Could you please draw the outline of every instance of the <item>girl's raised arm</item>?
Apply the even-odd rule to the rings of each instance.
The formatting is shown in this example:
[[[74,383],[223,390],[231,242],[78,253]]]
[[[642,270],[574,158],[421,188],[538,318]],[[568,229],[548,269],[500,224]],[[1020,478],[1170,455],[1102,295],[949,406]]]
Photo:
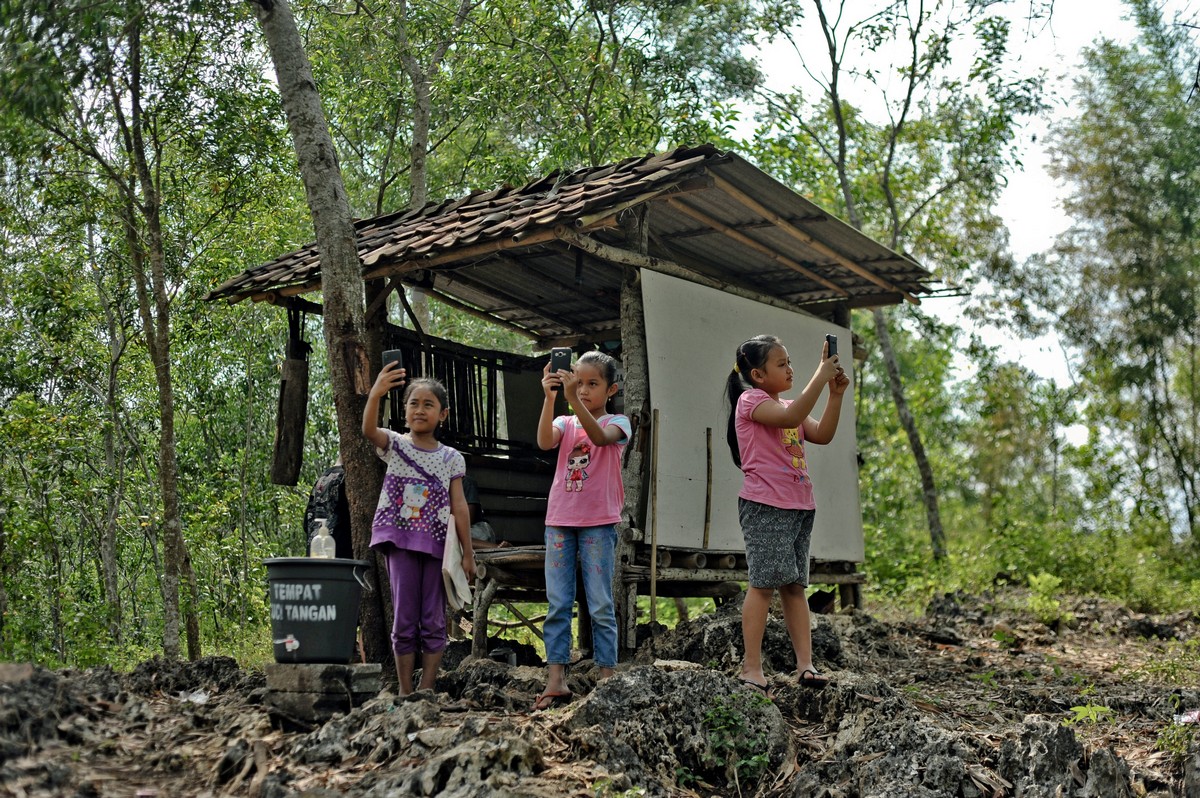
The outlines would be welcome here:
[[[840,375],[844,378],[837,356],[827,357],[828,343],[824,342],[820,364],[798,398],[785,408],[776,402],[763,402],[756,407],[751,416],[754,421],[771,427],[788,428],[798,427],[806,421],[817,402],[824,387]]]
[[[381,398],[390,391],[402,386],[405,382],[406,370],[398,367],[398,362],[392,361],[385,365],[379,373],[375,382],[370,390],[364,410],[362,425],[362,431],[365,437],[378,449],[386,449],[388,445],[388,435],[378,427],[378,422]]]
[[[815,420],[810,416],[805,419],[804,424],[805,439],[815,444],[823,445],[831,442],[835,435],[840,418],[843,395],[851,380],[840,369],[834,378],[829,381],[830,395],[820,420]]]

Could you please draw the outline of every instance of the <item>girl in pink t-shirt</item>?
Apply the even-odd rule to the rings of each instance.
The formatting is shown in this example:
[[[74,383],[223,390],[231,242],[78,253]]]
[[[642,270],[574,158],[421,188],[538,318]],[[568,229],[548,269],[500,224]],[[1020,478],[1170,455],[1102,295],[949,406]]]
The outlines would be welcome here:
[[[545,535],[546,550],[545,569],[548,608],[543,632],[549,680],[533,706],[534,710],[548,709],[572,698],[565,681],[570,655],[577,566],[581,575],[592,624],[593,647],[592,658],[603,678],[611,676],[617,663],[618,634],[612,588],[615,565],[616,523],[620,520],[624,497],[621,475],[621,453],[632,432],[627,416],[611,413],[610,401],[617,392],[617,364],[612,357],[594,350],[581,356],[572,370],[551,371],[548,362],[541,381],[545,397],[537,431],[538,446],[544,450],[558,448],[557,466],[548,499]],[[554,417],[556,389],[560,386],[575,415]]]
[[[771,698],[762,664],[762,640],[774,591],[780,592],[784,618],[794,650],[799,684],[810,687],[824,687],[828,680],[816,672],[812,660],[811,632],[806,592],[809,570],[809,544],[816,509],[804,451],[805,442],[827,444],[833,439],[839,419],[843,395],[849,383],[836,355],[828,356],[828,343],[823,345],[820,364],[796,401],[778,398],[792,388],[793,372],[788,352],[777,337],[761,334],[739,345],[727,384],[730,412],[726,434],[734,462],[742,469],[745,478],[739,496],[739,519],[745,539],[749,584],[742,610],[742,626],[745,651],[740,680]],[[820,420],[809,416],[826,385],[830,388],[828,401]]]

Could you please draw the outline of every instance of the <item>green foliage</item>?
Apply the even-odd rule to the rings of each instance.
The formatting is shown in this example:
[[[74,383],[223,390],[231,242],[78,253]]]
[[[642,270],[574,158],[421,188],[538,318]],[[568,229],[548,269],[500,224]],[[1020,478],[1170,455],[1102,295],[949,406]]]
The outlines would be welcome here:
[[[1200,110],[1190,97],[1198,51],[1189,20],[1165,20],[1157,4],[1139,1],[1129,5],[1142,35],[1128,46],[1101,39],[1085,52],[1085,69],[1076,84],[1076,114],[1055,129],[1053,173],[1071,188],[1064,208],[1077,220],[1048,253],[994,277],[1007,291],[1011,302],[1049,319],[1065,342],[1080,353],[1082,388],[1095,458],[1086,476],[1095,482],[1086,499],[1097,506],[1120,496],[1117,511],[1135,527],[1168,527],[1178,539],[1195,533],[1200,517],[1200,439],[1195,421],[1200,410],[1197,349],[1197,294],[1200,284],[1195,267],[1197,224],[1194,198],[1200,182]],[[1101,460],[1109,460],[1110,472],[1101,469]]]
[[[745,717],[735,704],[723,698],[716,698],[703,717],[709,745],[702,756],[706,765],[722,771],[726,782],[736,785],[740,794],[742,785],[752,786],[765,772],[770,763],[766,753],[767,741],[764,734],[752,734]],[[752,700],[759,705],[769,703],[769,699],[757,694]]]
[[[1077,423],[1075,389],[1058,389],[1018,367],[999,363],[992,351],[972,340],[963,346],[956,331],[910,311],[892,333],[902,374],[922,374],[922,380],[910,380],[906,386],[932,465],[940,479],[942,516],[948,532],[948,558],[939,564],[931,558],[921,499],[921,485],[880,369],[870,367],[877,348],[873,326],[856,317],[854,328],[868,351],[867,367],[857,370],[858,439],[868,594],[913,610],[921,610],[933,595],[958,588],[978,594],[999,580],[1044,588],[1057,578],[1058,586],[1033,591],[1049,622],[1068,620],[1053,604],[1057,594],[1109,596],[1142,613],[1186,608],[1200,589],[1200,564],[1191,545],[1173,538],[1168,519],[1147,504],[1130,502],[1124,494],[1124,451],[1098,432],[1082,443],[1068,439],[1067,430]]]
[[[1147,679],[1157,683],[1182,686],[1192,685],[1200,682],[1200,640],[1193,639],[1184,641],[1170,641],[1165,644],[1160,654],[1130,672],[1130,677]]]
[[[1155,744],[1155,749],[1169,755],[1174,764],[1181,765],[1186,761],[1200,738],[1200,726],[1195,723],[1178,723],[1172,722],[1157,733]]]
[[[647,795],[647,790],[642,787],[632,787],[625,790],[617,791],[613,786],[611,779],[603,778],[596,780],[592,785],[594,798],[642,798]]]
[[[971,678],[980,681],[985,687],[992,688],[996,686],[995,675],[995,671],[988,671],[978,674],[972,674]]]
[[[1088,704],[1071,707],[1072,716],[1063,720],[1062,726],[1071,726],[1082,723],[1095,724],[1109,720],[1113,712],[1111,708],[1099,705]]]
[[[15,24],[0,36],[0,84],[26,81],[25,63],[11,56],[22,41],[39,45],[43,69],[56,58],[57,66],[0,116],[6,158],[0,171],[0,246],[4,262],[0,309],[0,441],[0,492],[6,539],[0,553],[8,611],[0,635],[0,656],[63,665],[128,662],[162,646],[164,501],[160,488],[164,401],[173,402],[175,433],[166,446],[177,460],[183,533],[196,571],[202,636],[217,645],[230,644],[265,618],[263,580],[256,566],[295,511],[279,504],[280,490],[265,484],[273,421],[282,318],[246,307],[235,313],[200,302],[202,295],[236,268],[265,260],[297,237],[298,193],[291,192],[282,126],[268,113],[275,96],[245,8],[200,9],[185,3],[44,4],[38,0],[14,0],[5,7]],[[141,308],[135,289],[147,276],[165,291],[165,307]],[[152,346],[170,347],[172,383],[157,379],[147,351]],[[146,262],[162,255],[162,274],[151,273]]]
[[[1062,583],[1059,577],[1044,572],[1030,577],[1029,582],[1030,592],[1028,600],[1029,608],[1042,623],[1054,627],[1063,622],[1070,622],[1073,617],[1071,613],[1063,611],[1057,593]]]

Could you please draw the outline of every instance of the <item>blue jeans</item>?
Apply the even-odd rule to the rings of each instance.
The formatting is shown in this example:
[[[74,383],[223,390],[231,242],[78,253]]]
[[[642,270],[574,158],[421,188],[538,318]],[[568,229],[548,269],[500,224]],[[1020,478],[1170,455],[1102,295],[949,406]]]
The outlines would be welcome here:
[[[572,636],[572,618],[576,589],[576,559],[580,563],[588,608],[591,618],[593,642],[593,660],[599,667],[614,668],[617,663],[617,627],[612,589],[615,561],[616,530],[614,525],[590,527],[545,527],[546,552],[545,575],[548,609],[543,631],[547,663],[569,665]]]

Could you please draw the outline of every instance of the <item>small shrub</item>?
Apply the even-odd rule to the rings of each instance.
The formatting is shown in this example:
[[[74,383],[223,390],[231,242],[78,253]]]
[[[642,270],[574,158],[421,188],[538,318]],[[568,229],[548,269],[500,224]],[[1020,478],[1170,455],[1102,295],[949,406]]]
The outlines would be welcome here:
[[[1042,572],[1029,578],[1030,595],[1028,601],[1029,608],[1041,622],[1051,627],[1057,627],[1060,623],[1069,622],[1074,618],[1071,613],[1063,611],[1057,594],[1062,584],[1062,579],[1052,574]]]
[[[1108,720],[1112,714],[1113,710],[1105,706],[1099,705],[1090,704],[1086,705],[1071,707],[1073,716],[1064,720],[1062,725],[1067,726],[1072,726],[1081,723],[1097,724],[1102,720]]]
[[[1169,755],[1176,765],[1182,764],[1187,758],[1192,748],[1200,735],[1200,731],[1196,724],[1182,724],[1172,722],[1157,734],[1155,748],[1160,751]]]
[[[742,713],[724,699],[718,698],[706,713],[704,719],[708,735],[709,749],[704,756],[705,764],[723,770],[727,781],[732,782],[740,794],[742,785],[757,782],[766,771],[769,761],[765,736],[761,734],[752,736]],[[757,695],[752,698],[753,706],[760,706],[770,702],[765,696]]]

